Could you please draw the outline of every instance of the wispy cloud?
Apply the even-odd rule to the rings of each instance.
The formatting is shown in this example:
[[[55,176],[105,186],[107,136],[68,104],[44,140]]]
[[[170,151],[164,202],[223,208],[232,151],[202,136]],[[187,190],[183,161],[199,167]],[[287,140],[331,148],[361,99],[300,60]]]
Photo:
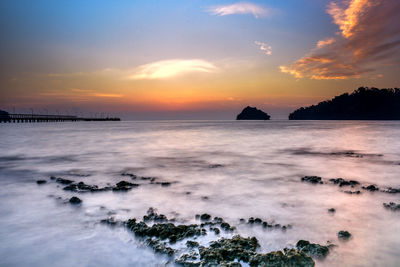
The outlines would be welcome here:
[[[328,45],[333,44],[335,42],[335,38],[326,38],[328,39],[319,40],[317,43],[317,48],[321,48]]]
[[[101,93],[96,93],[92,95],[96,97],[112,98],[120,98],[124,96],[121,94],[117,94]]]
[[[343,0],[330,3],[327,8],[327,13],[331,15],[334,23],[338,26],[339,31],[335,37],[330,38],[318,41],[317,46],[306,55],[300,59],[287,66],[280,66],[282,72],[289,73],[297,78],[301,78],[305,77],[313,79],[338,79],[359,78],[367,73],[371,73],[377,70],[381,64],[389,64],[399,62],[400,58],[400,1],[394,0]]]
[[[219,16],[223,16],[237,14],[251,14],[256,18],[267,15],[268,14],[268,10],[266,7],[252,3],[248,2],[238,2],[240,3],[236,3],[228,5],[213,6],[208,8],[209,13]]]
[[[266,43],[258,41],[255,41],[255,44],[260,47],[258,48],[265,53],[263,54],[270,55],[272,54],[272,47]]]
[[[185,60],[177,59],[169,60],[159,61],[143,65],[140,66],[133,70],[133,72],[128,75],[127,78],[132,79],[161,79],[168,78],[188,73],[198,72],[209,73],[216,72],[218,69],[214,64],[204,60],[198,59]]]

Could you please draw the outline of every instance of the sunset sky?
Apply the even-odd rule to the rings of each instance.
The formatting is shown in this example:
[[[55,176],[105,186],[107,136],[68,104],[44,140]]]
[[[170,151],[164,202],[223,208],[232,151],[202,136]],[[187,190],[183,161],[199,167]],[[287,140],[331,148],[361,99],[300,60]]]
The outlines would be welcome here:
[[[310,0],[218,1],[198,0],[164,1],[142,0],[111,1],[67,0],[1,0],[0,5],[0,29],[2,38],[0,44],[0,109],[19,112],[52,113],[86,114],[102,112],[120,116],[125,119],[232,119],[247,105],[256,106],[269,113],[273,119],[286,118],[289,112],[301,106],[313,104],[339,94],[352,91],[360,86],[387,88],[400,87],[400,0]]]

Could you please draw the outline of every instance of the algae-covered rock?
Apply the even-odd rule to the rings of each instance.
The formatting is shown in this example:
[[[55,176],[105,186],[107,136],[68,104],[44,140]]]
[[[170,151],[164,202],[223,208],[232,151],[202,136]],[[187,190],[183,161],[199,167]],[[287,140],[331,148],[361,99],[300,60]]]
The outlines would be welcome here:
[[[321,258],[325,258],[329,253],[329,249],[327,246],[323,246],[318,244],[310,243],[309,241],[301,240],[297,242],[296,246],[298,250],[303,252],[312,257]]]
[[[201,229],[198,225],[194,224],[188,225],[175,225],[172,223],[158,223],[151,225],[153,226],[148,226],[145,222],[141,222],[137,223],[135,219],[131,219],[126,222],[127,227],[132,231],[139,237],[155,237],[161,240],[169,239],[172,243],[189,237],[198,236],[202,235],[206,233],[206,229]]]
[[[303,252],[299,251],[295,249],[285,249],[282,251],[276,251],[265,254],[257,254],[251,257],[250,262],[250,266],[259,267],[311,267],[315,265],[315,264],[312,258]]]
[[[192,248],[199,247],[199,243],[195,241],[189,240],[186,242],[186,246],[189,248]]]
[[[223,238],[217,241],[212,242],[209,247],[199,247],[200,258],[203,263],[210,264],[219,264],[223,262],[232,262],[236,260],[240,261],[249,262],[251,256],[259,246],[258,240],[254,237],[250,238],[244,238],[238,235],[228,239]]]

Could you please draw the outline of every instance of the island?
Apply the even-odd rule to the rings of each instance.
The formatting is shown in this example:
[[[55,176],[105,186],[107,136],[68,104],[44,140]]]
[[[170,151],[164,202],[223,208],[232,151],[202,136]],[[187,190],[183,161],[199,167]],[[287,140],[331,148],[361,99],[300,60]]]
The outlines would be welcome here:
[[[255,107],[253,107],[247,106],[247,107],[243,109],[241,113],[237,115],[236,120],[269,120],[270,118],[270,116],[266,113],[261,110],[260,110]]]
[[[376,88],[360,87],[351,94],[347,93],[334,97],[333,99],[321,102],[316,105],[301,108],[296,110],[289,115],[289,120],[400,120],[400,88],[388,89],[380,89]]]

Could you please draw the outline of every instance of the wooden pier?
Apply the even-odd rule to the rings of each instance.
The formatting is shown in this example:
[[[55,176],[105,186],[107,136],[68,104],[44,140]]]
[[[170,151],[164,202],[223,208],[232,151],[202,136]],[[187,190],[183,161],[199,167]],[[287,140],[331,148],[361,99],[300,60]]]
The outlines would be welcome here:
[[[88,121],[120,121],[120,118],[114,117],[99,117],[101,118],[93,117],[82,117],[66,115],[50,115],[28,114],[0,114],[0,123],[17,123],[40,122],[65,122]]]

